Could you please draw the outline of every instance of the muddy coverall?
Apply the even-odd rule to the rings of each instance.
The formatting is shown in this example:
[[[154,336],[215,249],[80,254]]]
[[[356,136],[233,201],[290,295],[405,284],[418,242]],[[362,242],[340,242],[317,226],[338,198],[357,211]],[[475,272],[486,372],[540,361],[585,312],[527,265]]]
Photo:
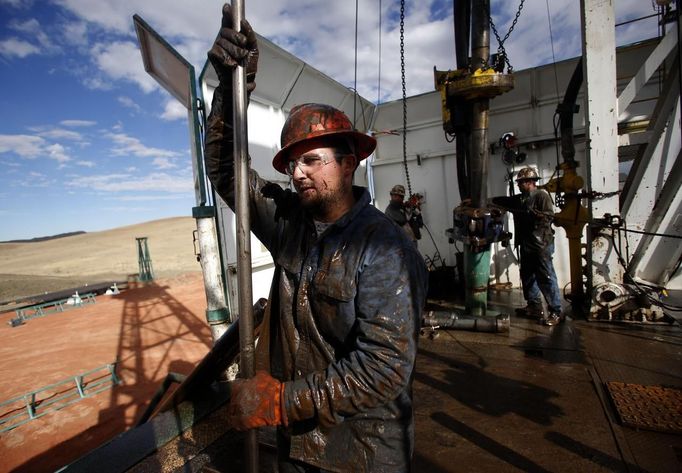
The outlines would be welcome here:
[[[526,194],[522,193],[518,197],[520,201],[519,210],[514,210],[515,245],[520,247],[520,274],[524,296],[529,305],[541,306],[541,293],[546,300],[549,311],[555,313],[561,313],[561,300],[552,259],[554,251],[554,232],[550,225],[554,216],[552,202],[548,193],[542,189],[536,189]]]
[[[409,220],[410,217],[407,213],[403,204],[401,203],[390,201],[384,213],[399,226],[404,230],[410,239],[415,243],[417,239],[411,226]]]
[[[297,195],[259,177],[255,171],[249,170],[249,189],[252,231],[269,250],[276,264],[268,308],[263,323],[256,356],[257,369],[264,369],[284,383],[284,406],[288,427],[278,427],[278,455],[280,460],[294,459],[332,472],[408,472],[413,446],[412,384],[421,314],[425,301],[427,274],[423,260],[405,234],[382,213],[371,205],[368,190],[354,186],[356,203],[349,212],[317,236],[313,221],[300,204]],[[208,119],[205,156],[208,176],[222,198],[234,209],[232,112],[231,97],[223,92],[222,85],[215,91],[212,111]]]

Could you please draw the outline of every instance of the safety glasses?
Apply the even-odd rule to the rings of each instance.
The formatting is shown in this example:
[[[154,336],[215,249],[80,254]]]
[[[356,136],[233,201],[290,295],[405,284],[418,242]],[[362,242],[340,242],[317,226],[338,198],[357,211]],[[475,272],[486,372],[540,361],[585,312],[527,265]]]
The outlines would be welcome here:
[[[331,161],[327,155],[323,153],[306,153],[294,160],[290,160],[287,164],[286,172],[289,176],[293,176],[293,175],[297,166],[305,175],[310,175],[316,172]]]

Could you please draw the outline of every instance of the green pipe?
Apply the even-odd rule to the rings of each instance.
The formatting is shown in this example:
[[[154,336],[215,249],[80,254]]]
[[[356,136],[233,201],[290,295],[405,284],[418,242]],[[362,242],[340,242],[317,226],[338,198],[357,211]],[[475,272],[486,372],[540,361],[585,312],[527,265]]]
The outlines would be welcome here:
[[[467,315],[480,316],[485,316],[487,311],[487,291],[490,272],[490,245],[487,246],[485,250],[473,252],[470,245],[465,245],[464,252],[465,294],[465,306]]]

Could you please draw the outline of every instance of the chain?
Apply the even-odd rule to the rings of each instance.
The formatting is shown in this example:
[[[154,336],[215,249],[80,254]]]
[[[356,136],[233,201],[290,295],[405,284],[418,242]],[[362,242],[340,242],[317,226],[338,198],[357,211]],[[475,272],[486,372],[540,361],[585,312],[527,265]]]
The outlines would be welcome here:
[[[522,11],[525,0],[520,0],[520,3],[514,19],[508,31],[502,40],[499,35],[499,34],[495,25],[489,11],[489,23],[498,43],[498,55],[503,57],[506,64],[509,73],[512,73],[513,69],[506,54],[504,46],[505,41],[507,40],[514,29],[517,23],[519,18]]]
[[[405,68],[404,45],[404,30],[405,8],[405,0],[401,0],[400,17],[400,48],[401,70],[402,92],[402,100],[403,122],[402,134],[403,162],[408,190],[410,196],[412,195],[410,178],[407,161],[407,145],[406,141],[407,125],[407,108],[406,87]]]

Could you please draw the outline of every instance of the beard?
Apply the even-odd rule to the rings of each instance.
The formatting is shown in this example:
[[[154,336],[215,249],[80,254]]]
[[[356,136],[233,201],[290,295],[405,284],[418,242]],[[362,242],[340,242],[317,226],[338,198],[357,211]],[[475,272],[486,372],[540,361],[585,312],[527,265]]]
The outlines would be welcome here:
[[[302,187],[303,190],[297,189],[302,207],[311,214],[316,219],[321,220],[327,215],[338,205],[343,201],[344,195],[340,188],[332,189],[327,181],[321,182],[322,191],[316,187]]]

